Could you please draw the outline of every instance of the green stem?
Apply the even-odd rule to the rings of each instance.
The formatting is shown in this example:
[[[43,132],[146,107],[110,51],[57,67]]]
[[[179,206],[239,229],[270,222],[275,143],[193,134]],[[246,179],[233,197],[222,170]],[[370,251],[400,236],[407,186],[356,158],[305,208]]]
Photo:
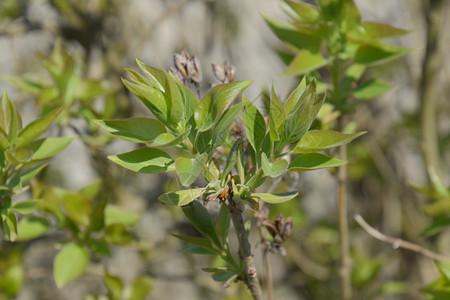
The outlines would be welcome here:
[[[432,181],[431,175],[435,173],[439,175],[439,150],[436,117],[437,96],[435,82],[435,75],[442,64],[442,57],[439,53],[438,48],[438,44],[439,32],[443,17],[443,0],[430,0],[426,10],[427,32],[427,41],[426,50],[422,66],[422,76],[420,85],[421,111],[421,145],[424,156],[425,163],[428,173],[428,177],[430,184]]]

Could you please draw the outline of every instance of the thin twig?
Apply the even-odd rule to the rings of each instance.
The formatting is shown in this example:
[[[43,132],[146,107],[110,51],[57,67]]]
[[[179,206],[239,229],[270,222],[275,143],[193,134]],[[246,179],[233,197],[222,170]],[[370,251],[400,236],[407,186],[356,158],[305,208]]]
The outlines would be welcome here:
[[[244,264],[245,270],[245,282],[250,291],[252,295],[254,300],[262,300],[263,298],[262,292],[258,278],[254,262],[253,256],[251,252],[251,247],[245,228],[242,214],[239,208],[231,197],[226,203],[228,209],[237,235],[239,244],[240,252]]]
[[[434,252],[414,243],[403,240],[399,238],[395,238],[384,234],[370,226],[358,213],[354,218],[359,225],[369,234],[373,237],[384,242],[391,244],[394,249],[402,248],[416,252],[421,254],[431,259],[439,261],[450,261],[450,257],[440,254]]]

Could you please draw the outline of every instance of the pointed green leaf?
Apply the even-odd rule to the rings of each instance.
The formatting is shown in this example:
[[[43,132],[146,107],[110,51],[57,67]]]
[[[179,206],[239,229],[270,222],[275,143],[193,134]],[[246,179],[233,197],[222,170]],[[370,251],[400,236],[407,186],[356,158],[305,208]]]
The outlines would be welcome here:
[[[153,284],[153,279],[148,276],[140,276],[133,280],[130,287],[131,289],[131,293],[128,299],[131,300],[142,300],[146,299],[146,296],[152,291],[154,283]]]
[[[291,76],[305,74],[318,69],[327,65],[330,62],[322,56],[319,52],[314,53],[304,49],[298,51],[296,56],[285,70],[283,73],[283,75]]]
[[[427,236],[432,236],[437,234],[441,232],[450,225],[450,218],[446,217],[438,217],[434,219],[432,224],[427,227],[422,233],[422,235]]]
[[[18,229],[17,218],[15,214],[11,209],[4,214],[2,211],[3,229],[11,243],[17,239]]]
[[[108,156],[109,159],[118,164],[126,168],[136,172],[147,173],[157,173],[173,171],[175,168],[174,161],[167,153],[162,150],[158,149],[145,147],[129,152],[118,155],[114,155]]]
[[[181,184],[184,186],[188,186],[192,184],[198,176],[206,162],[208,157],[206,153],[204,153],[192,159],[181,157],[177,158],[175,165],[176,171],[180,178]]]
[[[105,226],[109,226],[115,224],[132,225],[136,224],[139,220],[139,215],[137,214],[125,211],[123,208],[113,204],[107,204],[104,210],[104,224]]]
[[[243,112],[243,121],[244,127],[246,134],[247,139],[255,151],[255,153],[259,153],[262,142],[266,134],[266,123],[264,118],[257,108],[245,97],[246,105]]]
[[[279,140],[279,132],[286,118],[286,114],[283,106],[275,92],[273,85],[270,99],[269,118],[269,127],[270,137],[272,142]]]
[[[189,244],[187,244],[178,250],[178,251],[183,252],[194,254],[207,255],[213,255],[217,256],[220,255],[220,252],[214,248],[201,246],[188,243]]]
[[[17,147],[22,147],[27,145],[31,143],[40,136],[49,128],[51,124],[61,111],[63,109],[54,109],[48,113],[43,117],[36,120],[30,123],[24,128],[20,131],[18,135],[15,143]]]
[[[165,72],[161,70],[145,64],[137,59],[136,60],[136,61],[138,65],[141,70],[150,80],[154,87],[158,89],[163,92],[165,92],[164,86],[166,86],[166,77]]]
[[[56,256],[54,262],[54,277],[57,287],[60,288],[70,281],[80,276],[84,271],[89,261],[89,255],[87,250],[78,245],[71,243],[65,245],[62,249]]]
[[[32,161],[44,160],[50,158],[54,156],[66,148],[73,140],[76,137],[74,136],[70,137],[50,138],[45,138],[37,140],[29,145],[29,148],[34,152],[31,158]]]
[[[37,166],[32,168],[33,169],[28,170],[20,176],[20,181],[24,183],[26,182],[38,174],[41,170],[47,166],[47,164],[42,164]]]
[[[197,230],[207,238],[214,244],[221,249],[222,246],[215,230],[215,227],[210,214],[206,209],[201,203],[197,201],[193,201],[191,204],[183,207],[183,211],[192,224],[196,227]]]
[[[221,205],[218,216],[217,217],[215,227],[216,231],[222,238],[222,243],[225,244],[228,238],[228,233],[230,226],[230,214],[228,209],[225,205]]]
[[[213,130],[213,148],[216,148],[222,145],[226,140],[230,132],[232,125],[236,118],[239,113],[245,105],[245,101],[240,102],[242,103],[237,104],[226,110],[216,125]]]
[[[205,131],[211,128],[217,122],[224,112],[227,107],[238,97],[241,92],[251,84],[251,81],[238,81],[225,84],[217,85],[210,89],[204,97],[198,103],[195,109],[194,116],[198,131]]]
[[[252,192],[251,197],[260,199],[261,200],[267,203],[276,204],[286,202],[296,197],[297,197],[298,193],[296,192],[287,192],[285,193],[270,194],[268,193],[253,193]]]
[[[105,271],[103,276],[103,280],[106,286],[111,297],[111,300],[120,300],[122,295],[123,287],[123,285],[121,281],[118,277],[110,275],[105,269]]]
[[[288,172],[294,172],[307,171],[330,167],[336,167],[347,163],[344,161],[334,158],[318,153],[310,153],[308,154],[304,154],[298,157],[293,161],[290,164],[288,168]]]
[[[290,114],[292,110],[292,109],[296,108],[299,103],[300,100],[304,100],[305,97],[301,97],[303,96],[305,92],[307,87],[306,84],[306,77],[305,75],[297,86],[291,93],[284,104],[284,106],[286,114]],[[311,91],[306,92],[310,94]]]
[[[236,276],[240,275],[235,272],[229,271],[221,271],[223,272],[218,272],[212,275],[213,280],[221,282],[223,281],[227,281],[234,277],[238,277]]]
[[[291,45],[300,50],[303,49],[307,49],[313,52],[318,52],[320,48],[321,41],[321,37],[316,34],[310,34],[299,31],[296,27],[290,24],[281,22],[263,15],[266,22],[278,38],[284,42]]]
[[[181,134],[177,136],[173,136],[172,134],[168,133],[162,133],[156,137],[153,141],[153,142],[148,145],[150,147],[165,147],[176,146],[183,142],[189,135],[191,131],[191,125],[188,125],[184,132]]]
[[[262,153],[261,158],[262,169],[263,169],[265,175],[274,178],[279,176],[285,173],[289,164],[289,162],[288,161],[284,159],[280,159],[279,161],[272,163],[270,163],[265,153]]]
[[[355,54],[354,61],[356,63],[364,64],[369,65],[374,65],[384,63],[397,58],[406,54],[411,51],[411,49],[407,49],[390,45],[384,44],[366,44],[368,45],[363,45],[359,47]]]
[[[300,21],[309,22],[313,22],[318,21],[321,15],[321,14],[320,10],[316,7],[310,4],[302,2],[289,0],[284,0],[285,3],[296,13],[297,17],[296,19]]]
[[[4,149],[8,143],[10,145],[14,144],[18,133],[22,125],[20,117],[16,111],[14,104],[8,96],[5,90],[0,100],[0,129],[2,130],[2,134],[3,138],[1,144]],[[3,139],[7,136],[7,141]]]
[[[212,248],[211,243],[208,239],[199,237],[184,236],[171,233],[171,235],[181,240],[191,244],[199,246],[208,248]]]
[[[366,81],[362,84],[352,91],[353,96],[360,99],[369,99],[377,97],[385,93],[393,88],[393,86],[381,80],[376,78],[373,78]]]
[[[13,203],[11,209],[21,214],[28,214],[34,211],[39,205],[40,201],[38,200],[24,200],[26,201],[21,201]]]
[[[159,135],[166,132],[165,126],[159,121],[154,119],[137,117],[123,120],[96,120],[96,123],[103,127],[107,130],[113,135],[122,139],[134,142],[141,143],[146,143],[151,142]]]
[[[29,240],[34,239],[41,236],[47,232],[52,227],[48,220],[40,217],[32,216],[25,216],[19,221],[18,228],[18,234],[17,241],[25,241]]]
[[[409,33],[412,31],[398,28],[392,26],[384,23],[372,22],[363,22],[353,28],[348,34],[349,38],[364,41],[368,41],[368,42],[377,40],[382,39],[391,38],[401,36]]]
[[[62,199],[62,203],[68,217],[72,220],[78,224],[87,225],[89,221],[89,217],[92,212],[92,208],[91,201],[86,197],[78,193],[66,192]]]
[[[199,197],[204,193],[204,188],[196,188],[194,189],[182,190],[174,192],[170,192],[163,194],[162,195],[158,197],[158,200],[166,204],[173,205],[181,206],[186,205],[190,203]]]
[[[242,142],[241,139],[236,139],[231,148],[229,153],[223,170],[221,174],[221,178],[225,178],[232,170],[235,165],[236,164],[238,151],[240,147]]]
[[[346,134],[331,130],[313,130],[305,133],[297,144],[295,148],[291,153],[312,153],[335,147],[348,143],[354,139],[366,133],[367,132],[362,132],[351,134]]]

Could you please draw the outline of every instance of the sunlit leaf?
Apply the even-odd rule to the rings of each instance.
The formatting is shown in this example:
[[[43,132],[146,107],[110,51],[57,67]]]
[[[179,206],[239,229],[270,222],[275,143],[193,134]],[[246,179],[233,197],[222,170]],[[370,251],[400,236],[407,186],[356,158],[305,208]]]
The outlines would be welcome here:
[[[288,160],[282,159],[272,163],[270,163],[265,153],[262,153],[261,158],[261,164],[265,175],[274,178],[279,176],[285,173],[289,164]]]
[[[129,152],[118,155],[114,155],[108,156],[109,159],[118,164],[126,168],[136,172],[149,173],[157,173],[173,171],[175,168],[174,161],[167,153],[162,150],[158,149],[145,147]]]
[[[128,299],[131,300],[142,300],[146,299],[146,296],[152,291],[153,287],[154,284],[153,279],[148,276],[140,276],[133,280],[130,287],[131,291],[131,293]]]
[[[47,232],[51,227],[51,225],[48,220],[40,217],[34,216],[25,216],[19,221],[18,228],[18,234],[17,241],[24,241],[33,239],[41,236]]]
[[[208,157],[206,153],[203,154],[191,159],[186,158],[182,157],[177,158],[175,162],[175,167],[178,175],[179,175],[182,186],[188,186],[192,184],[198,176],[206,162]]]
[[[40,201],[38,200],[24,200],[26,201],[21,201],[13,203],[11,209],[21,214],[28,214],[34,211],[39,205]]]
[[[245,97],[246,103],[243,113],[243,123],[247,138],[249,142],[257,154],[259,153],[262,142],[266,134],[266,129],[267,131],[266,124],[264,118],[257,108]]]
[[[303,50],[298,51],[295,57],[288,66],[282,74],[285,75],[291,76],[305,74],[312,71],[316,70],[326,65],[330,62],[322,56],[319,52],[314,53],[304,49]]]
[[[136,224],[139,220],[139,215],[134,213],[129,212],[118,206],[113,204],[109,204],[105,206],[104,215],[104,222],[105,226],[107,226],[115,224],[132,225]]]
[[[356,98],[365,99],[371,99],[379,96],[385,93],[393,88],[393,86],[379,79],[373,78],[366,81],[351,92]]]
[[[316,152],[335,147],[348,143],[354,139],[366,133],[367,132],[362,132],[351,134],[346,134],[331,130],[312,130],[307,132],[306,132],[300,140],[296,145],[294,149],[291,153],[311,153]]]
[[[369,65],[374,65],[384,63],[391,60],[395,59],[408,53],[412,50],[411,49],[407,49],[390,45],[384,44],[378,44],[380,45],[372,44],[366,44],[368,45],[363,45],[359,47],[355,54],[354,61],[356,63],[364,64]]]
[[[159,201],[160,201],[166,204],[173,205],[181,206],[189,204],[204,193],[204,189],[202,188],[196,188],[194,189],[182,190],[174,192],[170,192],[163,194],[162,195],[158,197]]]
[[[246,105],[245,101],[241,101],[243,102],[237,104],[226,110],[214,128],[213,132],[213,136],[212,140],[213,148],[217,148],[225,142],[229,134],[234,121],[235,121],[237,116],[242,109]],[[244,97],[245,100],[245,96]]]
[[[40,139],[30,144],[29,148],[34,152],[31,158],[32,161],[48,159],[54,156],[66,148],[73,140],[76,136],[71,136],[73,137],[47,138]]]
[[[80,246],[73,243],[70,243],[65,245],[62,249],[56,256],[54,262],[54,278],[57,286],[60,288],[70,281],[80,276],[84,271],[89,261],[89,256],[88,251]]]
[[[304,154],[298,157],[291,162],[288,168],[288,172],[292,172],[307,171],[331,167],[336,167],[341,165],[346,164],[346,162],[335,158],[330,157],[326,155],[318,153],[307,153],[309,154]]]
[[[253,193],[252,192],[251,197],[260,199],[261,200],[268,203],[275,204],[282,203],[290,200],[298,196],[298,192],[287,192],[285,193],[270,194],[268,193]]]
[[[154,119],[137,117],[123,120],[97,120],[96,122],[107,130],[113,135],[122,139],[134,142],[143,143],[147,143],[152,141],[159,135],[166,132],[166,127],[159,121]]]

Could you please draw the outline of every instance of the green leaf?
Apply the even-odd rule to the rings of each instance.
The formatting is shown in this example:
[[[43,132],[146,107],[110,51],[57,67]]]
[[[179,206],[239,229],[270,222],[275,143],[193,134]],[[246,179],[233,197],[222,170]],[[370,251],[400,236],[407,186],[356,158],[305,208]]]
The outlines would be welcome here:
[[[134,279],[130,286],[131,290],[131,294],[128,299],[131,300],[144,300],[148,294],[152,291],[154,283],[153,284],[153,279],[147,276],[141,276],[135,279]]]
[[[104,213],[104,222],[105,226],[109,226],[115,224],[132,225],[136,224],[139,220],[139,218],[140,218],[138,214],[131,213],[116,205],[112,204],[108,204],[105,208]]]
[[[318,52],[311,52],[305,49],[301,49],[303,50],[298,51],[295,57],[283,73],[283,75],[292,76],[298,75],[305,74],[318,69],[325,66],[330,62],[326,59]]]
[[[47,164],[41,164],[23,173],[20,177],[20,181],[23,183],[27,182],[29,180],[38,174],[41,170],[47,166]]]
[[[192,184],[201,172],[202,168],[206,163],[208,156],[206,153],[204,153],[192,159],[181,157],[177,158],[175,164],[176,171],[180,178],[181,184],[184,186],[188,186]]]
[[[171,233],[171,235],[181,240],[191,244],[199,246],[213,249],[211,243],[208,239],[199,237],[184,236]]]
[[[51,124],[58,115],[62,110],[61,107],[53,110],[48,113],[43,117],[36,120],[30,123],[24,128],[20,131],[18,135],[15,143],[17,147],[22,147],[28,145],[34,141],[34,140],[40,136],[49,128]]]
[[[214,149],[222,145],[226,140],[230,132],[232,125],[236,118],[239,113],[246,104],[245,101],[239,103],[226,110],[215,126],[213,131],[212,144]],[[245,99],[245,96],[242,97]]]
[[[342,145],[348,143],[354,139],[366,133],[367,132],[362,132],[351,134],[346,134],[331,130],[312,130],[305,133],[291,153],[295,154],[298,153],[312,153],[328,149]]]
[[[39,217],[33,216],[25,216],[19,221],[18,228],[18,234],[17,241],[25,241],[33,239],[41,236],[47,232],[51,228],[51,224],[47,221],[49,220]]]
[[[34,152],[31,158],[31,161],[45,160],[54,156],[66,148],[73,140],[76,137],[74,136],[70,137],[50,138],[45,138],[37,140],[29,145],[29,148]]]
[[[359,47],[355,54],[354,61],[356,63],[364,64],[369,65],[373,65],[385,63],[391,60],[395,59],[408,53],[412,50],[411,49],[407,49],[390,45],[384,44],[366,44],[368,45],[363,45]]]
[[[157,136],[154,141],[150,144],[147,146],[154,147],[165,147],[176,146],[183,142],[189,135],[191,131],[191,125],[188,125],[184,132],[176,137],[169,133],[163,133]]]
[[[334,158],[318,153],[307,153],[309,154],[304,154],[298,157],[291,162],[288,168],[288,172],[297,172],[314,170],[323,168],[334,167],[346,164],[346,161],[344,161]]]
[[[215,230],[215,226],[209,213],[206,209],[201,203],[197,201],[193,201],[191,204],[183,207],[183,212],[194,226],[195,226],[197,230],[207,238],[214,244],[221,249],[222,246]]]
[[[307,86],[306,85],[306,76],[303,76],[302,80],[300,82],[297,86],[291,93],[284,104],[284,106],[286,114],[290,114],[293,109],[299,106],[299,102],[304,101],[304,100],[307,95],[307,94],[304,95]],[[307,93],[311,93],[310,89]]]
[[[273,163],[269,162],[269,161],[265,153],[262,153],[261,158],[262,169],[263,169],[265,175],[274,178],[279,176],[285,173],[289,164],[289,162],[288,161],[284,159],[280,159],[279,161]]]
[[[3,132],[2,144],[1,142],[3,148],[6,148],[7,144],[11,145],[15,143],[18,132],[21,128],[22,124],[21,119],[16,110],[14,104],[8,96],[5,90],[0,100],[0,128]],[[5,139],[6,136],[8,136],[8,143]]]
[[[272,142],[279,140],[279,133],[282,125],[286,118],[286,113],[283,106],[275,92],[273,85],[270,99],[269,118],[269,127],[270,137]]]
[[[210,129],[214,125],[215,125],[224,112],[227,107],[238,97],[240,93],[252,83],[251,81],[238,81],[225,84],[217,85],[210,89],[204,97],[198,103],[195,109],[194,118],[197,125],[197,130],[201,132]]]
[[[82,195],[78,193],[69,192],[65,192],[62,201],[63,206],[69,218],[78,224],[87,225],[89,222],[89,217],[92,212],[92,206],[90,200]]]
[[[175,168],[174,161],[167,153],[162,150],[153,148],[145,147],[129,152],[118,155],[114,155],[108,156],[109,159],[118,164],[126,168],[136,172],[147,173],[157,173],[173,171]]]
[[[2,214],[3,225],[3,229],[5,232],[8,238],[11,242],[15,241],[17,239],[18,229],[17,218],[14,212],[10,210],[9,211],[6,209],[7,213],[3,213],[4,210],[5,212],[5,209],[3,209]]]
[[[118,277],[110,275],[110,274],[106,272],[106,269],[103,276],[103,280],[105,284],[108,289],[109,295],[111,296],[111,300],[120,300],[121,298],[122,293],[123,289],[123,285],[121,281]]]
[[[348,36],[352,39],[369,42],[374,41],[381,39],[391,38],[401,36],[407,34],[411,32],[410,30],[406,30],[394,27],[384,23],[372,22],[362,22],[356,26],[349,32],[348,31]]]
[[[122,139],[134,142],[141,143],[146,143],[151,142],[158,136],[163,133],[166,133],[166,129],[164,125],[159,121],[154,119],[137,117],[123,120],[96,120],[96,123],[103,127],[107,130],[113,135]]]
[[[315,22],[319,20],[321,16],[321,14],[320,10],[316,7],[310,4],[298,1],[284,0],[285,3],[296,13],[297,17],[296,19],[300,21],[309,22]]]
[[[427,236],[431,236],[435,235],[439,233],[450,225],[450,218],[446,217],[438,217],[434,219],[432,224],[425,229],[422,233],[422,235]]]
[[[214,249],[214,248],[200,246],[188,243],[189,244],[187,244],[178,250],[178,251],[187,253],[205,255],[212,255],[216,256],[220,255],[220,252],[219,251]]]
[[[204,188],[194,188],[196,189],[183,190],[172,192],[165,193],[158,197],[158,200],[166,204],[172,205],[183,206],[189,204],[204,193]]]
[[[366,81],[362,84],[352,91],[353,96],[357,98],[364,99],[369,99],[377,97],[385,93],[393,88],[393,86],[379,79],[373,78]]]
[[[257,108],[245,97],[244,100],[247,103],[243,111],[243,123],[247,138],[249,142],[257,154],[260,153],[260,148],[263,140],[266,134],[266,123],[264,118]]]
[[[40,201],[38,200],[26,200],[24,201],[16,202],[12,205],[11,209],[21,214],[28,214],[34,211],[39,205]]]
[[[229,153],[223,170],[221,174],[221,178],[226,178],[226,177],[232,170],[235,165],[236,164],[238,151],[242,142],[241,139],[236,139],[231,148]]]
[[[216,231],[222,238],[222,244],[224,244],[225,245],[228,238],[228,233],[230,226],[230,214],[228,209],[225,205],[221,205],[218,216],[217,217],[215,227]]]
[[[56,256],[54,262],[54,277],[56,284],[58,288],[62,288],[65,284],[74,279],[80,276],[84,271],[89,261],[89,255],[87,250],[78,245],[71,243],[65,245],[62,249]]]
[[[236,276],[240,275],[235,272],[229,271],[221,271],[223,272],[218,272],[212,275],[213,280],[221,282],[222,281],[227,281],[234,277],[238,277]]]
[[[307,49],[312,52],[318,52],[320,48],[321,40],[321,36],[314,32],[314,34],[310,34],[299,31],[296,27],[290,24],[284,23],[268,17],[267,16],[263,16],[266,22],[270,28],[280,40],[300,50],[303,49]]]
[[[298,192],[288,192],[284,193],[271,194],[265,193],[251,193],[251,197],[260,199],[261,200],[267,203],[276,204],[286,202],[298,196]]]

